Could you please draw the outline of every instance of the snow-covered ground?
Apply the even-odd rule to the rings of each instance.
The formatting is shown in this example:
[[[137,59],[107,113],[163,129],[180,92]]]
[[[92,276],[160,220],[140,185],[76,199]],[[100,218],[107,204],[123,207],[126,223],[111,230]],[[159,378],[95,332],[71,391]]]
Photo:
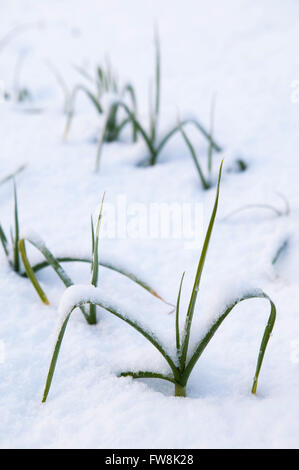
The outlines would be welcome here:
[[[206,228],[216,190],[203,191],[183,140],[177,136],[165,148],[158,164],[150,169],[135,166],[145,147],[131,144],[125,133],[121,142],[104,145],[100,173],[93,172],[96,152],[95,137],[100,123],[97,114],[83,95],[78,99],[74,121],[66,142],[61,141],[65,122],[63,94],[48,64],[57,68],[70,88],[81,80],[74,64],[90,71],[108,55],[123,80],[130,79],[137,89],[140,114],[146,119],[149,81],[154,71],[153,24],[159,25],[162,53],[162,105],[161,128],[168,128],[180,116],[192,113],[208,126],[211,98],[216,91],[215,136],[223,146],[225,159],[219,209],[197,304],[191,342],[195,342],[224,299],[247,286],[261,287],[277,304],[277,319],[261,372],[257,396],[249,394],[260,341],[270,310],[265,300],[250,300],[237,307],[218,331],[192,373],[185,399],[173,397],[173,385],[156,380],[135,380],[116,377],[122,369],[153,369],[168,372],[166,363],[146,340],[118,319],[101,310],[97,326],[88,325],[78,309],[68,325],[48,401],[42,405],[41,398],[59,318],[58,305],[65,288],[49,268],[37,275],[52,304],[43,307],[29,281],[12,272],[2,251],[0,257],[0,335],[2,358],[0,365],[0,447],[21,448],[91,447],[102,448],[180,448],[299,447],[299,319],[298,315],[299,243],[298,231],[299,108],[292,83],[299,78],[298,31],[299,4],[297,0],[211,0],[156,0],[65,1],[1,0],[0,79],[11,92],[20,63],[19,85],[30,90],[33,101],[21,103],[5,101],[0,104],[1,179],[21,165],[28,165],[17,178],[21,232],[34,229],[56,254],[90,252],[90,214],[97,214],[104,190],[108,206],[125,199],[128,208],[140,202],[146,209],[153,203],[197,204],[204,206],[204,224]],[[109,239],[103,232],[99,255],[106,260],[113,260],[147,280],[165,298],[174,304],[182,272],[187,271],[182,296],[182,318],[187,306],[201,247],[188,247],[184,239],[121,238],[119,233]],[[167,306],[121,275],[100,268],[99,285],[107,297],[154,330],[172,352],[175,344],[174,317]],[[13,191],[11,182],[0,185],[0,222],[7,232],[13,221]],[[241,212],[226,220],[224,216],[245,204],[270,204],[280,208],[283,204],[276,192],[283,194],[290,204],[290,215],[278,217],[269,210],[258,209]],[[90,267],[79,264],[65,266],[77,284],[89,283]],[[241,157],[248,163],[248,170],[242,173],[227,172],[232,160]],[[270,263],[279,245],[288,238],[288,246],[274,269]],[[188,130],[204,160],[206,149],[204,140]],[[5,35],[19,25],[26,25],[10,36]],[[221,157],[215,155],[215,174]],[[30,256],[41,259],[33,249]]]

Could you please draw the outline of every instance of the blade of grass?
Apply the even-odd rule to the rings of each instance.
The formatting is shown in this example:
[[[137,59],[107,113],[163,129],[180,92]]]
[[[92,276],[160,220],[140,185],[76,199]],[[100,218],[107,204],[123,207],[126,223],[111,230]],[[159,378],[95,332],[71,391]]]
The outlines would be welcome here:
[[[105,196],[105,192],[102,198],[99,215],[98,218],[95,233],[93,234],[94,238],[93,255],[92,267],[92,271],[91,284],[96,287],[98,282],[98,273],[99,261],[98,252],[99,238],[99,234],[102,216],[103,206]]]
[[[150,130],[151,140],[154,145],[157,133],[158,121],[160,109],[160,97],[161,75],[161,69],[160,48],[159,37],[157,28],[155,28],[154,38],[155,54],[155,79],[154,106],[150,99]],[[151,92],[150,95],[151,98]]]
[[[277,191],[276,190],[276,194],[280,197],[280,199],[283,201],[284,205],[285,206],[283,211],[284,215],[289,215],[290,211],[290,204],[286,197],[281,193]]]
[[[106,114],[104,118],[103,127],[102,127],[99,139],[98,145],[96,158],[95,171],[97,173],[99,171],[101,154],[102,153],[102,149],[105,138],[106,133],[109,119],[109,115],[111,111],[111,107]]]
[[[179,319],[180,302],[182,286],[185,274],[185,272],[183,272],[180,283],[177,300],[176,309],[176,348],[178,356],[179,356],[180,350],[180,338]]]
[[[77,71],[80,75],[91,83],[93,83],[94,80],[92,76],[82,67],[75,64],[74,66],[73,64],[74,69],[77,70]]]
[[[3,230],[1,224],[0,226],[0,238],[3,248],[4,251],[7,258],[9,258],[8,242],[5,234]]]
[[[77,85],[73,90],[69,102],[69,109],[67,115],[67,119],[65,128],[63,136],[63,139],[66,139],[69,132],[73,117],[74,113],[74,105],[77,94],[80,91],[84,92],[94,105],[99,114],[102,114],[103,110],[101,105],[99,101],[95,95],[86,87],[82,85]]]
[[[246,210],[257,209],[262,209],[269,210],[275,213],[278,217],[282,216],[286,214],[281,211],[273,206],[272,206],[268,204],[249,204],[241,207],[231,212],[225,216],[222,220],[226,220],[231,217],[237,214]]]
[[[99,233],[102,216],[103,205],[105,196],[104,192],[102,199],[98,218],[95,233],[92,230],[92,236],[94,237],[93,252],[92,268],[91,283],[96,288],[98,283],[99,261],[98,253],[99,237]],[[93,304],[91,304],[89,310],[89,324],[97,324],[96,313],[96,306]]]
[[[186,133],[184,132],[183,128],[179,122],[179,125],[180,131],[186,144],[189,149],[194,163],[201,181],[201,183],[204,189],[209,189],[210,185],[204,176],[200,165],[196,155],[196,153],[192,144]]]
[[[29,237],[24,237],[21,239],[28,242],[31,244],[41,252],[46,259],[49,266],[50,265],[62,281],[66,287],[70,287],[73,283],[72,281],[53,254],[50,251],[42,241],[28,236]]]
[[[135,127],[139,132],[143,138],[147,146],[152,159],[154,154],[155,154],[155,150],[149,137],[141,124],[137,119],[134,114],[124,102],[120,101],[115,101],[111,107],[107,116],[99,141],[96,159],[95,171],[98,171],[99,167],[101,153],[107,127],[108,118],[110,113],[114,112],[113,109],[123,108],[127,115],[129,120],[132,122]]]
[[[125,118],[124,120],[119,123],[115,129],[115,135],[116,139],[117,139],[122,131],[127,125],[131,123],[131,122],[130,118]],[[137,138],[133,138],[133,142],[136,142]],[[137,130],[136,128],[136,132],[137,134]],[[134,128],[135,130],[135,125]]]
[[[115,141],[117,137],[115,133],[118,127],[117,122],[118,107],[112,106],[111,106],[109,111],[107,114],[108,119],[107,120],[106,127],[106,131],[104,137],[105,137],[105,141],[110,142]]]
[[[93,221],[93,217],[91,215],[91,231],[92,247],[92,254],[94,253],[95,243],[95,234]],[[91,261],[91,272],[93,268],[93,261]]]
[[[119,266],[114,265],[105,261],[100,261],[99,265],[105,268],[109,269],[122,275],[128,278],[137,284],[151,294],[160,300],[164,303],[173,307],[173,305],[160,296],[157,291],[152,288],[148,283],[142,280],[132,273],[127,271],[123,268]],[[92,263],[92,258],[74,257],[58,257],[56,258],[59,263],[72,262],[77,262]],[[42,269],[49,267],[50,263],[46,260],[32,266],[33,271],[37,272]],[[22,275],[26,278],[26,273]]]
[[[89,90],[84,86],[81,85],[77,87],[78,90],[82,90],[89,98],[94,105],[94,106],[99,114],[102,114],[103,110],[103,109],[99,101],[95,95]]]
[[[17,194],[15,180],[14,183],[14,226],[15,224],[14,231],[14,243],[13,247],[14,259],[14,268],[15,272],[19,272],[20,270],[20,259],[18,243],[19,241],[19,224],[18,211],[18,207]]]
[[[51,360],[48,372],[45,386],[43,394],[42,403],[46,402],[48,394],[50,390],[51,385],[58,357],[62,342],[68,322],[72,312],[75,308],[75,306],[69,313],[63,323],[58,335],[57,341],[56,341],[53,354]]]
[[[223,160],[222,160],[219,171],[217,187],[215,202],[204,242],[199,262],[191,296],[185,322],[184,336],[180,361],[181,370],[185,370],[185,366],[188,349],[191,328],[195,305],[196,303],[201,277],[211,236],[216,216],[218,205],[220,186],[221,176],[222,172]]]
[[[289,240],[287,237],[281,244],[277,250],[274,256],[273,257],[272,261],[272,265],[275,265],[280,257],[287,248],[288,248],[289,244]]]
[[[175,384],[176,383],[174,378],[170,376],[166,376],[166,375],[149,371],[140,371],[136,372],[128,371],[124,371],[119,374],[120,377],[125,377],[130,376],[135,379],[150,378],[156,378],[168,381]]]
[[[130,119],[136,127],[139,132],[142,136],[148,148],[151,155],[155,153],[155,150],[150,139],[147,134],[145,130],[138,119],[136,118],[134,114],[125,103],[121,101],[114,102],[114,106],[118,106],[124,109]]]
[[[26,252],[25,245],[25,240],[31,244],[41,252],[46,259],[49,266],[51,266],[66,287],[70,287],[74,284],[72,280],[64,270],[58,261],[53,255],[50,251],[41,240],[36,239],[28,237],[23,237],[19,242],[19,246],[22,258],[23,263],[26,271],[27,276],[31,281],[37,293],[41,299],[45,304],[50,302],[44,302],[45,298],[48,300],[43,290],[39,284],[34,273],[34,271],[29,262]],[[89,322],[89,317],[87,312],[82,307],[81,310],[87,322]]]
[[[18,168],[12,173],[8,175],[0,180],[0,185],[5,183],[11,180],[12,179],[14,179],[16,175],[22,172],[26,167],[25,163],[24,165],[22,165]]]
[[[44,304],[49,305],[50,303],[45,293],[38,282],[35,276],[28,259],[25,246],[25,242],[22,238],[19,242],[19,249],[26,272],[28,277],[32,283],[34,287],[40,298]]]
[[[262,340],[257,361],[256,369],[254,378],[251,392],[255,395],[257,388],[259,375],[266,350],[276,319],[276,308],[273,302],[269,299],[271,306],[271,311],[270,315]]]
[[[126,93],[128,93],[131,99],[132,107],[133,112],[136,117],[137,113],[137,103],[135,91],[132,85],[130,84],[126,84],[121,95],[121,98],[124,99]],[[134,143],[137,141],[137,128],[133,122],[133,134],[132,139]],[[120,132],[127,123],[130,122],[127,118],[122,124],[121,126],[118,126],[117,135],[118,136]]]
[[[185,119],[187,120],[183,120],[180,124],[182,126],[189,124],[193,124],[204,136],[207,140],[212,142],[213,147],[218,153],[222,150],[220,146],[216,143],[214,139],[212,139],[210,135],[205,129],[199,122],[198,120],[192,119]],[[156,150],[155,154],[155,158],[151,164],[155,164],[158,156],[162,149],[171,137],[180,130],[180,126],[175,126],[168,132],[160,142]]]

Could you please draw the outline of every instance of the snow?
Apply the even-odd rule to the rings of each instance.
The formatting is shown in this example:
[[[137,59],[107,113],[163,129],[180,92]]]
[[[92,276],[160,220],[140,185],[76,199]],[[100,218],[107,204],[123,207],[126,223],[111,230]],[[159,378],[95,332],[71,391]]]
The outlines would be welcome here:
[[[31,229],[27,228],[26,229],[22,231],[20,235],[20,239],[22,239],[22,238],[31,242],[32,244],[41,249],[45,246],[45,244],[44,240],[40,237],[38,233]]]
[[[101,289],[97,288],[92,285],[76,285],[67,288],[62,297],[59,306],[58,311],[62,316],[63,319],[68,316],[71,310],[76,306],[86,303],[100,303],[103,307],[111,305],[108,299],[103,298],[103,293]],[[113,307],[116,311],[121,313],[121,307]]]
[[[26,163],[25,169],[16,176],[21,233],[41,244],[41,238],[55,256],[91,254],[90,215],[98,213],[102,196],[106,190],[105,204],[117,205],[120,197],[126,196],[126,219],[135,225],[131,210],[137,202],[147,208],[154,203],[202,204],[206,228],[214,201],[215,187],[203,192],[187,149],[179,134],[165,146],[157,165],[147,168],[135,165],[147,155],[144,143],[131,144],[129,129],[120,140],[103,146],[99,174],[94,171],[99,130],[102,121],[83,93],[77,96],[74,119],[66,142],[61,139],[65,128],[64,95],[48,64],[53,63],[70,89],[82,80],[74,65],[93,73],[95,65],[109,57],[122,82],[131,81],[136,86],[140,117],[146,124],[148,115],[148,84],[154,73],[153,24],[158,23],[161,42],[162,70],[161,136],[176,120],[176,116],[195,116],[208,127],[211,99],[216,91],[215,136],[225,151],[215,156],[214,181],[221,158],[225,157],[218,212],[196,304],[190,348],[194,346],[212,320],[220,314],[229,300],[253,288],[264,290],[277,304],[277,319],[263,362],[256,397],[250,393],[261,337],[270,312],[267,300],[248,300],[237,306],[218,330],[191,374],[186,399],[173,397],[173,385],[160,380],[117,378],[121,370],[149,370],[169,373],[168,364],[149,342],[124,322],[98,307],[98,325],[88,325],[79,309],[75,310],[67,327],[47,404],[40,404],[58,322],[68,307],[83,294],[87,298],[97,290],[89,286],[90,263],[66,263],[62,265],[76,285],[67,290],[50,267],[36,274],[52,304],[44,307],[27,279],[15,274],[0,251],[0,341],[4,342],[5,360],[0,365],[0,446],[12,448],[207,448],[298,447],[299,418],[298,399],[299,380],[297,351],[299,332],[298,309],[299,223],[298,192],[299,105],[291,98],[299,72],[297,48],[299,3],[295,0],[270,0],[253,1],[153,0],[69,1],[3,0],[0,38],[0,79],[10,93],[14,89],[16,65],[22,56],[19,85],[29,89],[32,99],[23,103],[0,102],[0,133],[1,151],[0,180]],[[134,238],[134,230],[115,238],[106,236],[103,223],[99,251],[100,259],[121,266],[145,280],[164,298],[175,305],[182,272],[186,270],[181,299],[180,325],[182,330],[201,248],[186,249],[186,239]],[[175,350],[175,315],[169,313],[169,307],[124,276],[101,267],[98,274],[101,297],[154,333],[174,358]],[[0,185],[0,222],[7,235],[13,222],[13,190],[11,180]],[[278,217],[270,211],[251,209],[225,219],[225,215],[247,204],[269,204],[281,209],[283,205],[275,193],[282,193],[290,203],[290,214]],[[205,162],[206,143],[190,125],[185,129]],[[243,173],[228,171],[238,157],[245,160],[249,168]],[[274,267],[271,260],[285,239],[290,241]],[[35,262],[43,258],[28,242],[28,258]],[[20,24],[25,26],[2,43],[1,38]]]

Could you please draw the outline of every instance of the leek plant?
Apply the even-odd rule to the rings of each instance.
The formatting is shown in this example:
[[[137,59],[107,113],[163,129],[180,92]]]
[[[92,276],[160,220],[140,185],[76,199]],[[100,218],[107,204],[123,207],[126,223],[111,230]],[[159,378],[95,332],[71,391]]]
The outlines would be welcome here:
[[[18,245],[19,251],[25,270],[21,275],[28,277],[41,300],[46,305],[50,304],[48,298],[37,279],[35,273],[40,270],[50,266],[67,288],[75,284],[60,263],[73,262],[82,262],[91,264],[91,285],[97,287],[99,272],[99,266],[101,266],[123,275],[131,280],[164,303],[173,307],[174,306],[165,300],[147,283],[135,275],[124,269],[111,263],[99,260],[98,250],[99,244],[99,232],[102,215],[103,201],[102,199],[101,207],[98,218],[96,228],[91,217],[91,227],[92,253],[90,258],[82,257],[55,257],[42,240],[37,235],[31,235],[20,237]],[[45,260],[34,265],[29,262],[26,249],[25,242],[29,243],[37,249],[43,256]],[[83,307],[82,312],[88,323],[93,324],[97,323],[95,306],[91,305],[88,314]]]
[[[158,132],[160,111],[161,91],[161,65],[160,42],[157,32],[155,35],[155,65],[154,96],[150,98],[149,126],[147,130],[141,123],[134,109],[130,109],[126,103],[121,100],[117,100],[111,105],[110,114],[116,113],[119,108],[123,108],[128,118],[123,121],[122,126],[131,121],[134,131],[140,135],[146,145],[148,153],[148,160],[144,163],[151,165],[155,165],[162,150],[169,140],[184,126],[188,124],[195,126],[204,137],[208,140],[210,148],[210,153],[214,150],[218,152],[222,150],[220,146],[215,141],[211,133],[209,133],[199,121],[195,119],[185,119],[180,124],[173,127],[162,136],[162,138],[158,139]],[[106,133],[105,127],[99,142],[96,160],[96,170],[98,170],[102,147]]]
[[[112,142],[118,139],[121,132],[130,121],[125,117],[119,120],[118,115],[118,109],[110,105],[105,109],[102,100],[104,96],[109,94],[117,96],[122,101],[128,97],[132,111],[136,114],[137,108],[136,97],[134,87],[128,82],[124,86],[120,86],[115,74],[109,62],[104,66],[98,66],[96,72],[96,78],[94,83],[95,87],[95,91],[91,90],[88,86],[82,84],[76,85],[68,99],[67,119],[64,134],[64,139],[68,135],[74,114],[75,101],[78,93],[83,92],[89,99],[95,108],[98,114],[104,116],[104,131],[101,132],[100,141]],[[93,83],[93,79],[83,70],[77,68],[81,75]],[[137,133],[134,124],[132,126],[133,130],[132,139],[136,143]]]
[[[80,286],[75,296],[70,292],[71,302],[67,302],[68,306],[63,312],[62,322],[52,356],[47,377],[42,401],[46,402],[51,385],[60,349],[67,325],[72,313],[75,308],[89,303],[97,305],[127,323],[147,339],[161,354],[169,366],[169,374],[141,370],[136,372],[132,371],[123,371],[120,376],[130,376],[134,378],[157,378],[171,382],[175,387],[175,397],[185,397],[187,383],[192,371],[203,352],[222,323],[236,305],[248,299],[257,298],[268,299],[271,309],[269,318],[265,328],[260,347],[251,392],[256,393],[259,376],[266,349],[276,318],[276,308],[272,300],[260,289],[248,291],[232,300],[223,310],[208,330],[198,342],[193,350],[189,354],[189,343],[192,326],[192,322],[202,274],[217,211],[222,167],[221,163],[219,174],[215,201],[200,257],[188,308],[185,320],[185,325],[182,335],[179,328],[180,301],[183,279],[183,274],[178,292],[175,322],[176,354],[173,358],[164,347],[155,334],[143,327],[141,323],[130,319],[128,315],[101,299],[101,291],[94,288],[89,287],[83,292]],[[74,285],[71,290],[77,290]]]
[[[20,230],[17,191],[14,181],[14,222],[13,227],[10,232],[10,242],[0,223],[0,239],[2,247],[9,264],[14,271],[21,276],[29,278],[38,295],[44,304],[49,305],[49,301],[44,291],[41,287],[35,275],[35,273],[49,266],[50,265],[67,288],[74,284],[70,277],[63,268],[60,263],[78,262],[89,263],[91,266],[91,284],[96,286],[98,281],[98,270],[99,266],[103,267],[120,274],[131,280],[152,295],[164,303],[172,307],[174,306],[162,298],[156,290],[151,287],[148,283],[124,268],[114,263],[99,260],[98,254],[99,234],[100,225],[102,210],[102,204],[97,223],[95,228],[91,218],[92,248],[91,257],[79,257],[73,256],[63,257],[55,257],[40,238],[35,235],[29,235],[26,237],[20,237]],[[25,244],[26,241],[32,245],[42,254],[45,259],[35,265],[31,265],[28,259]],[[94,306],[90,308],[89,314],[84,308],[82,311],[88,323],[94,324],[96,322]]]

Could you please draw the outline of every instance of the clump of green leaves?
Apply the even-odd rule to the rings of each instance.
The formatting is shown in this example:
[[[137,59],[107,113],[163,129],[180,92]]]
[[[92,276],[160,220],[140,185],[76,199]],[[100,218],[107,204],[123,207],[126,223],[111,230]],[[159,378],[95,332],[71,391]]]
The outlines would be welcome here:
[[[133,126],[134,132],[139,134],[143,140],[147,148],[149,156],[145,163],[149,165],[155,165],[162,150],[169,140],[187,124],[193,125],[209,142],[210,154],[214,150],[219,153],[222,149],[216,142],[213,137],[197,119],[186,119],[172,128],[162,136],[162,138],[158,139],[161,93],[161,65],[160,42],[156,31],[155,38],[155,68],[154,91],[150,98],[149,124],[147,129],[140,121],[134,108],[130,109],[127,104],[120,100],[116,101],[112,104],[111,109],[112,114],[120,108],[124,110],[127,116],[125,123],[131,122]],[[104,139],[100,138],[95,169],[99,169],[99,163],[102,146]]]
[[[84,84],[76,85],[67,101],[68,105],[67,114],[67,120],[64,135],[64,139],[68,135],[74,114],[75,101],[79,92],[83,92],[88,98],[95,108],[98,114],[104,116],[104,123],[99,140],[101,145],[103,141],[110,142],[118,140],[121,131],[131,122],[125,117],[119,119],[118,112],[118,108],[110,105],[105,107],[103,103],[103,99],[105,95],[114,95],[120,100],[124,100],[128,97],[131,110],[136,114],[137,108],[136,96],[133,85],[127,82],[124,86],[120,85],[115,73],[109,61],[103,66],[98,66],[96,70],[96,75],[94,79],[88,75],[85,71],[77,67],[77,69],[83,77],[92,83],[92,88]],[[132,138],[135,143],[137,137],[136,128],[132,124],[133,130]],[[65,91],[65,83],[63,87]]]
[[[102,215],[104,196],[103,197],[99,214],[95,227],[91,217],[91,239],[92,250],[90,258],[74,257],[55,257],[42,240],[35,235],[29,235],[25,237],[21,237],[18,244],[19,251],[25,270],[24,276],[29,278],[38,295],[44,304],[49,305],[48,298],[37,279],[35,273],[40,270],[50,266],[67,288],[75,284],[60,263],[68,262],[86,262],[91,264],[91,285],[96,287],[98,283],[99,271],[99,266],[107,268],[123,275],[131,280],[146,290],[151,294],[166,304],[171,305],[167,302],[153,289],[145,282],[135,275],[122,268],[111,263],[100,261],[98,252],[99,246],[99,234]],[[44,261],[32,266],[29,261],[27,254],[25,243],[26,241],[38,249],[45,259]],[[95,305],[90,305],[89,312],[82,306],[81,309],[82,313],[89,324],[94,324],[97,322]]]
[[[186,393],[186,386],[191,373],[199,358],[222,323],[236,305],[245,300],[255,298],[267,299],[270,303],[271,310],[261,343],[251,393],[256,393],[259,376],[265,352],[276,318],[276,307],[270,298],[262,290],[254,290],[247,292],[231,301],[223,310],[193,350],[189,354],[189,343],[195,307],[199,290],[200,282],[217,211],[222,167],[221,163],[218,180],[216,198],[206,234],[197,270],[186,316],[183,334],[181,334],[179,327],[180,301],[184,274],[182,277],[178,293],[176,311],[175,324],[176,356],[172,358],[154,333],[144,328],[141,323],[131,319],[117,308],[110,305],[105,301],[101,300],[101,292],[96,289],[83,293],[79,290],[76,300],[72,299],[72,305],[68,305],[67,309],[64,313],[63,320],[55,346],[50,365],[43,396],[43,402],[46,401],[51,385],[62,341],[67,324],[74,309],[87,303],[91,303],[99,306],[128,324],[145,337],[160,353],[166,361],[170,369],[169,374],[158,373],[150,371],[141,370],[137,372],[127,371],[122,372],[119,376],[130,376],[134,378],[157,378],[171,382],[175,385],[175,396],[185,397]]]
[[[55,257],[40,238],[34,234],[25,237],[20,235],[20,231],[18,202],[16,185],[14,181],[14,223],[10,233],[10,242],[1,224],[0,225],[0,239],[2,247],[9,263],[13,270],[21,276],[29,278],[43,303],[48,304],[50,303],[45,293],[41,287],[35,275],[37,272],[50,266],[56,273],[67,288],[74,284],[70,277],[63,268],[60,263],[68,263],[72,262],[89,263],[91,266],[91,284],[96,286],[98,281],[98,267],[100,266],[122,275],[134,282],[158,299],[168,305],[173,306],[161,297],[158,292],[154,289],[145,281],[121,266],[111,262],[100,260],[98,254],[99,234],[103,200],[97,222],[96,228],[91,218],[92,252],[90,257],[67,256]],[[25,243],[26,241],[35,247],[43,256],[44,260],[33,265],[30,264],[27,254]],[[94,314],[89,317],[87,313],[86,319],[93,324],[94,318]],[[10,174],[9,179],[13,178]]]

